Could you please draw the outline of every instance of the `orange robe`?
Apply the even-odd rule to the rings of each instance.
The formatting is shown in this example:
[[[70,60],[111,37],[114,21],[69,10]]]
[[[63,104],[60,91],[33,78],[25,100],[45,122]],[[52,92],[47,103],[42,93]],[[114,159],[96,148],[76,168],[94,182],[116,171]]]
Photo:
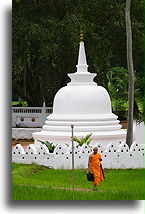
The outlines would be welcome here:
[[[103,182],[103,177],[102,170],[100,166],[100,162],[99,158],[101,158],[101,154],[97,153],[98,154],[93,154],[95,155],[91,158],[90,165],[91,170],[94,176],[94,181],[93,181],[95,186],[98,186],[99,185],[102,180]]]

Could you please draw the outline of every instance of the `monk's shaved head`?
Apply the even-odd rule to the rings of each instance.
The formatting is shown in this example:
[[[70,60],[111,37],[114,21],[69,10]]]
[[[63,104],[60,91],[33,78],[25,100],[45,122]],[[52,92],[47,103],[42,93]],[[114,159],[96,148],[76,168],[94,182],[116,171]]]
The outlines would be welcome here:
[[[96,147],[94,147],[93,150],[95,154],[98,152],[98,148]]]

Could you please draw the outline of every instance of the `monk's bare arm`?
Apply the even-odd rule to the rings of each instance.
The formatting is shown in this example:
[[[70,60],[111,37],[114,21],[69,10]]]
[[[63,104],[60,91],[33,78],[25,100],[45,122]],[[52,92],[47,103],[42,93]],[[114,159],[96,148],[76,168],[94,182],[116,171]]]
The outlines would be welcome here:
[[[99,158],[99,159],[101,163],[102,159],[101,154]]]

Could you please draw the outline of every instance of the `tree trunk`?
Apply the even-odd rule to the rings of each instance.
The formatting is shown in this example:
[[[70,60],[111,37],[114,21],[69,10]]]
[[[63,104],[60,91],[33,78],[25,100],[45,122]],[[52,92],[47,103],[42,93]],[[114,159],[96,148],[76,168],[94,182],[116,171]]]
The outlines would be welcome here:
[[[133,120],[134,102],[134,71],[133,67],[132,50],[132,33],[131,29],[130,12],[131,0],[126,0],[126,25],[127,43],[127,59],[128,75],[129,79],[128,80],[129,85],[128,88],[128,125],[127,130],[126,143],[128,144],[129,148],[133,142]]]
[[[37,106],[34,99],[32,94],[31,91],[32,80],[31,73],[28,63],[27,58],[26,56],[22,57],[24,58],[24,63],[25,67],[24,72],[24,79],[23,84],[24,94],[24,98],[27,102],[29,107],[30,106]]]

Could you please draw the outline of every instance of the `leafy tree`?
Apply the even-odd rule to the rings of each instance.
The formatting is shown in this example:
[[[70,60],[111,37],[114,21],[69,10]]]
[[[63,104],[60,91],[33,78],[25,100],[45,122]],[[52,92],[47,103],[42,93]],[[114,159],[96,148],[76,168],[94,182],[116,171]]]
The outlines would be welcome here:
[[[121,67],[114,67],[110,69],[107,74],[108,84],[108,90],[111,98],[113,111],[115,114],[119,115],[119,119],[122,120],[127,120],[128,113],[127,115],[128,109],[128,70]],[[141,84],[142,80],[136,75],[134,79],[135,87],[134,93],[135,97],[134,104],[134,120],[138,121],[142,121],[143,119],[143,92]]]
[[[112,107],[115,114],[119,115],[119,119],[122,120],[126,120],[127,116],[128,104],[128,96],[127,98],[128,92],[128,73],[126,69],[118,67],[114,67],[109,70],[107,74],[108,84],[108,89],[111,99],[112,103]]]
[[[26,100],[29,106],[42,106],[43,101],[45,100],[47,106],[52,106],[55,93],[62,87],[66,85],[69,80],[67,73],[75,72],[75,66],[77,62],[78,47],[80,30],[83,29],[85,40],[85,44],[87,56],[87,60],[89,65],[89,71],[97,74],[96,80],[98,84],[103,86],[108,90],[108,81],[107,74],[111,67],[120,67],[127,68],[126,59],[126,41],[124,15],[125,2],[122,0],[113,1],[115,0],[89,0],[69,0],[65,1],[59,0],[33,0],[29,1],[25,0],[21,0],[17,2],[13,0],[13,73],[12,77],[13,87],[13,101],[20,96],[22,99]],[[142,78],[143,66],[143,49],[142,45],[143,39],[143,1],[137,0],[133,0],[132,5],[132,20],[133,42],[134,67],[136,71],[135,75],[140,83],[139,87],[137,87],[143,95]]]

